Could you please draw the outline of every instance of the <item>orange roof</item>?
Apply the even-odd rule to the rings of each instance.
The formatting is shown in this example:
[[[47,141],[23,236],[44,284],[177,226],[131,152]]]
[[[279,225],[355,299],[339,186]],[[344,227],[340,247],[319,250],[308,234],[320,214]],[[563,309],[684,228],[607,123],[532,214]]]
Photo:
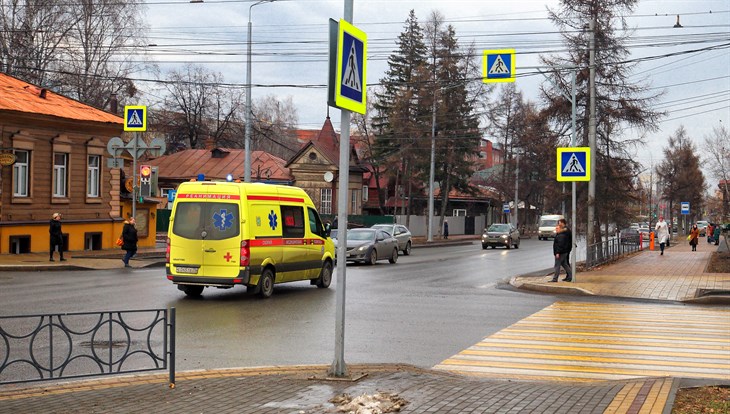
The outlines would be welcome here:
[[[44,115],[73,120],[109,123],[123,125],[123,118],[63,96],[20,80],[4,73],[0,73],[0,111],[11,111]]]
[[[158,166],[158,176],[162,179],[181,179],[185,180],[197,177],[198,174],[204,174],[206,179],[219,180],[224,180],[229,173],[236,179],[244,178],[244,164],[245,152],[241,149],[234,149],[214,148],[213,150],[203,149],[190,149],[159,157],[149,161],[149,165]],[[289,169],[284,167],[286,161],[263,151],[251,151],[251,158],[252,180],[264,180],[291,181],[292,179]]]

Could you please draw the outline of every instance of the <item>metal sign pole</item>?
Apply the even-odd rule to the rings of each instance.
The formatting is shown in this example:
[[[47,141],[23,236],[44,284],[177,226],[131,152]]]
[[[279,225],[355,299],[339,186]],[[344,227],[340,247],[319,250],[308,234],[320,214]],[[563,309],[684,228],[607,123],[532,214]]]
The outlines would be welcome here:
[[[347,216],[349,173],[350,120],[350,110],[341,109],[341,135],[339,153],[340,158],[339,163],[338,198],[337,202],[338,208],[338,229],[337,264],[336,326],[335,337],[335,356],[329,374],[336,377],[344,377],[348,375],[344,357],[345,316],[346,288],[347,222]],[[353,0],[344,0],[344,20],[351,23],[353,19]]]
[[[576,181],[572,181],[571,227],[571,230],[573,246],[571,252],[571,271],[573,284],[577,282],[577,269],[576,267],[577,247],[576,238],[577,240],[576,223],[577,218],[576,213],[577,204],[576,197]],[[571,146],[576,147],[576,69],[572,68],[571,93],[572,115],[572,125]]]
[[[138,188],[137,181],[137,167],[138,133],[134,131],[133,138],[134,142],[133,149],[133,178],[132,211],[132,217],[136,219],[136,208]]]

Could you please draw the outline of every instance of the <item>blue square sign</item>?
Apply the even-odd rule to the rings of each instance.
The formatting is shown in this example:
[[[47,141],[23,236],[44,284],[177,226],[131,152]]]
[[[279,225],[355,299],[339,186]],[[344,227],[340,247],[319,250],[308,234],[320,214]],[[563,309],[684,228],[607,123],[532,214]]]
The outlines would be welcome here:
[[[690,203],[688,202],[681,202],[681,214],[686,215],[690,214]]]
[[[557,181],[590,181],[590,147],[562,147],[557,149],[557,171],[556,175]]]

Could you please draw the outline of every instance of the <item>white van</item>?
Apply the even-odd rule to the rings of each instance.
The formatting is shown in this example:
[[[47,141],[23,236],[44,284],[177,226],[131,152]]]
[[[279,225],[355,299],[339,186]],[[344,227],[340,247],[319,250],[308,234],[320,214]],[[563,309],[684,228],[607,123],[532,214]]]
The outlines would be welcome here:
[[[538,235],[538,240],[548,240],[548,238],[554,238],[556,234],[555,229],[560,219],[564,219],[564,215],[542,215],[539,220]]]

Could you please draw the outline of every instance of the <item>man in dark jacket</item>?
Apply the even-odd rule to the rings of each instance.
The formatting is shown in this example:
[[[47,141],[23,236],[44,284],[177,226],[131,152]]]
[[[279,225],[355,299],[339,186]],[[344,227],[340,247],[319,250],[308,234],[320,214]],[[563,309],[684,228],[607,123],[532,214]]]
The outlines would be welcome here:
[[[50,261],[53,262],[54,260],[53,254],[57,247],[60,257],[60,261],[65,261],[64,257],[63,246],[63,235],[61,221],[62,217],[60,213],[54,213],[50,222],[49,230],[50,246]]]
[[[559,276],[561,265],[566,271],[566,277],[561,280],[569,282],[572,281],[572,276],[569,261],[569,256],[572,249],[572,232],[567,227],[566,219],[559,219],[556,229],[556,234],[553,246],[553,251],[555,259],[554,266],[554,276],[551,282],[557,282]]]

